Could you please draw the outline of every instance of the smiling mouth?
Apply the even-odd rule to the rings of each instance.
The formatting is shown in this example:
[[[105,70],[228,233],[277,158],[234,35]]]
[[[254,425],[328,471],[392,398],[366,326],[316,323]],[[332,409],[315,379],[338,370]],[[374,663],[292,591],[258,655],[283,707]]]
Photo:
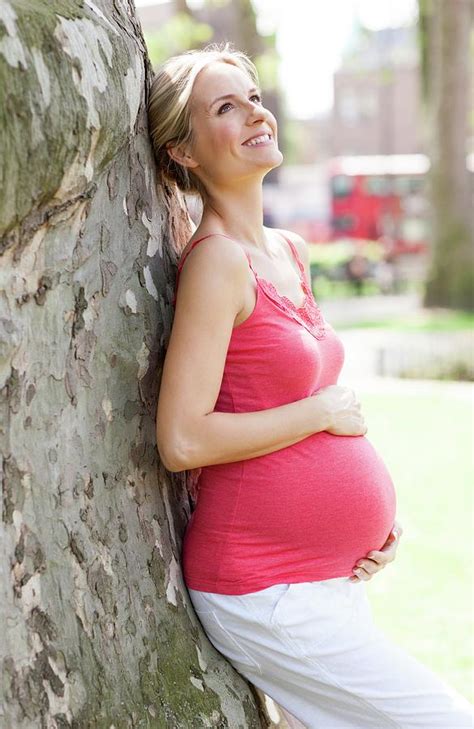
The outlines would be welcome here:
[[[242,144],[242,146],[261,146],[270,143],[273,139],[272,134],[266,133],[250,140]]]

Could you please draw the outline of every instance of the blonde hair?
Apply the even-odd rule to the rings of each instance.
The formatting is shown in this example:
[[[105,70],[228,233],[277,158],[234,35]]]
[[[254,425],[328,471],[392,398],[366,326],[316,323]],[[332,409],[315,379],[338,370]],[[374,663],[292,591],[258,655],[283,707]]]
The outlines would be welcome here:
[[[194,140],[191,119],[191,106],[190,101],[195,80],[200,71],[212,62],[219,61],[235,65],[247,74],[256,86],[260,86],[256,67],[244,52],[233,49],[230,41],[209,44],[203,49],[189,50],[170,58],[157,69],[151,85],[147,107],[149,133],[157,166],[162,182],[174,184],[182,193],[200,196],[201,200],[205,199],[206,191],[201,181],[191,170],[172,159],[166,149],[167,143],[191,145]]]

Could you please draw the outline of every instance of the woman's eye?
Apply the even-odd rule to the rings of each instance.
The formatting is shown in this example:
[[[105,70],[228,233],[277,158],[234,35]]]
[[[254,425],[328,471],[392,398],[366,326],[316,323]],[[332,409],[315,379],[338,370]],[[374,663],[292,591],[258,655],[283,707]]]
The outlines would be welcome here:
[[[231,106],[230,102],[227,102],[219,108],[218,113],[220,114],[225,107],[230,106]],[[249,98],[257,98],[257,99],[259,103],[262,103],[262,99],[260,95],[258,94],[254,94]]]

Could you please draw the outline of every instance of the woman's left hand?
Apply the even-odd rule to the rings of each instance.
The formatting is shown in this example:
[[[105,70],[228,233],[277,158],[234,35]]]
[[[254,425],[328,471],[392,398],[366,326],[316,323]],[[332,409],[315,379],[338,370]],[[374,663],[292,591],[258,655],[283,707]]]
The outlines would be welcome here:
[[[401,525],[395,521],[389,536],[381,549],[369,552],[366,558],[358,560],[354,569],[353,568],[354,575],[349,578],[350,581],[357,582],[361,580],[366,581],[370,580],[373,575],[395,559],[399,538],[403,532]]]

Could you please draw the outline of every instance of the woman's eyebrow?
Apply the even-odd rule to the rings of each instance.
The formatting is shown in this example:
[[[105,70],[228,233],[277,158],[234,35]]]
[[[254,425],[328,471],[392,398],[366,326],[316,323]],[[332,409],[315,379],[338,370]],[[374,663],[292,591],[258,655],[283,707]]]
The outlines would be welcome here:
[[[230,98],[234,98],[238,94],[230,93],[232,94],[228,94],[218,97],[212,101],[208,108],[209,109],[211,109],[214,104],[221,100]],[[259,91],[261,90],[256,87],[252,87],[254,88],[249,89],[248,93],[251,93],[255,91],[261,92]]]

